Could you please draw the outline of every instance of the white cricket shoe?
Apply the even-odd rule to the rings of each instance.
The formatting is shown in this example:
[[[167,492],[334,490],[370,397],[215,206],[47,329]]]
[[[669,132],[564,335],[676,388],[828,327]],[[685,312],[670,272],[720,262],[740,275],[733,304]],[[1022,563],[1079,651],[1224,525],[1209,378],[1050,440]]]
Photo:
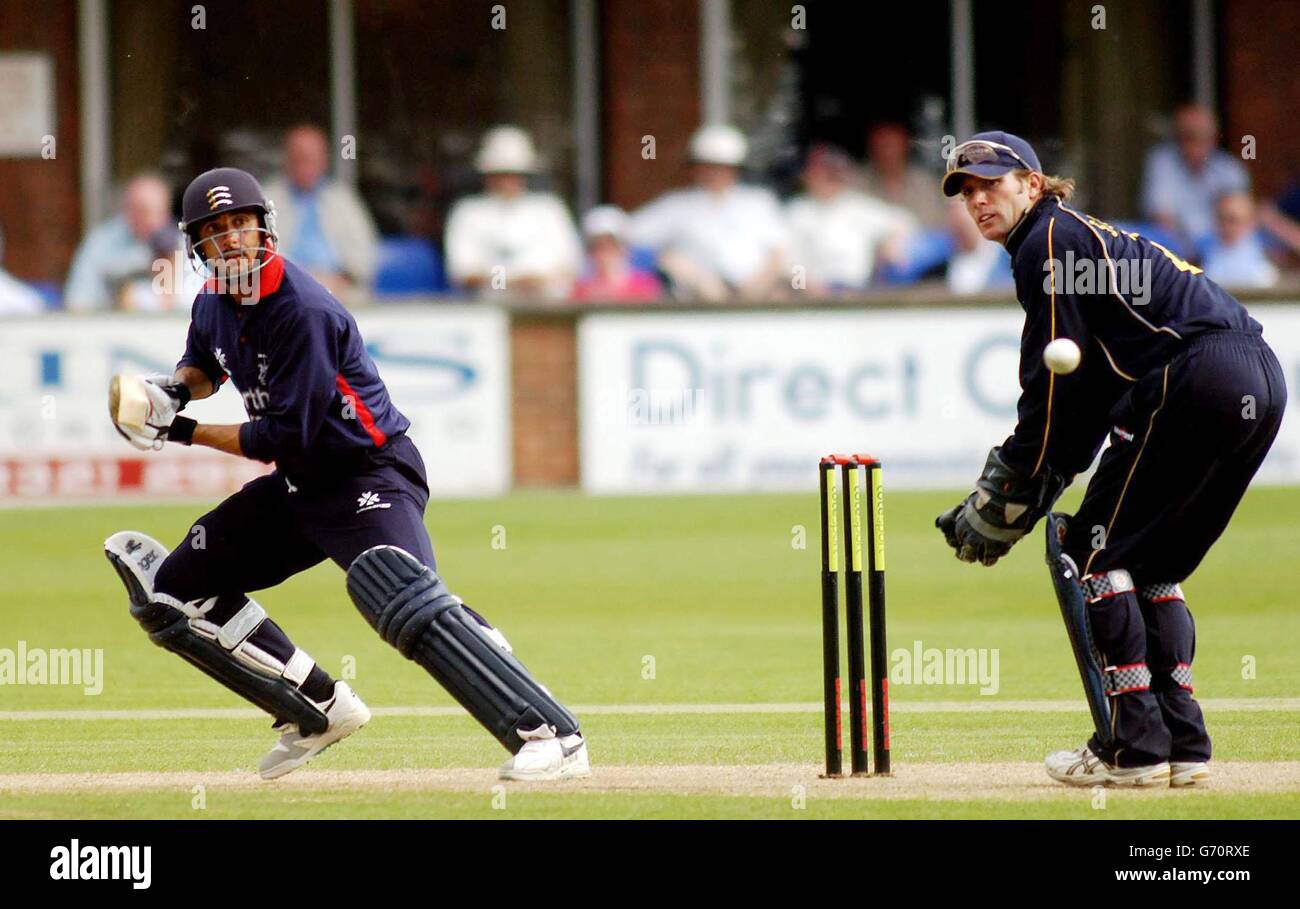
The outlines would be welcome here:
[[[1045,758],[1045,767],[1048,774],[1053,780],[1074,786],[1083,786],[1106,785],[1106,766],[1086,745],[1073,750],[1064,750],[1051,753]]]
[[[1210,776],[1210,770],[1207,762],[1181,762],[1175,761],[1170,763],[1170,786],[1177,788],[1203,785],[1209,782]]]
[[[1072,786],[1087,787],[1101,785],[1135,787],[1167,786],[1170,782],[1170,766],[1168,762],[1131,768],[1114,767],[1107,764],[1085,745],[1073,750],[1066,750],[1050,753],[1045,760],[1046,772],[1055,780]]]
[[[279,741],[258,765],[261,778],[269,780],[283,776],[302,766],[326,749],[364,726],[372,716],[369,709],[344,681],[336,681],[333,699],[322,707],[330,724],[323,733],[303,736],[296,722],[283,723],[275,727],[275,731],[281,733]]]
[[[502,765],[499,772],[499,778],[505,780],[530,781],[542,781],[588,777],[591,773],[586,743],[580,732],[557,739],[554,727],[544,725],[535,730],[519,732],[525,743],[522,748]]]

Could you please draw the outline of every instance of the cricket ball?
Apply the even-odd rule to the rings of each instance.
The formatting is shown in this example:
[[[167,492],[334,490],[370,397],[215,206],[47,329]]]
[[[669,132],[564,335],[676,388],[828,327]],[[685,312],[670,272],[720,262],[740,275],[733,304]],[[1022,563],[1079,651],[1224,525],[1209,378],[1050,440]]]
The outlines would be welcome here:
[[[1074,341],[1067,338],[1057,338],[1046,346],[1043,353],[1044,362],[1050,371],[1059,375],[1073,373],[1081,363],[1081,351],[1079,347]]]

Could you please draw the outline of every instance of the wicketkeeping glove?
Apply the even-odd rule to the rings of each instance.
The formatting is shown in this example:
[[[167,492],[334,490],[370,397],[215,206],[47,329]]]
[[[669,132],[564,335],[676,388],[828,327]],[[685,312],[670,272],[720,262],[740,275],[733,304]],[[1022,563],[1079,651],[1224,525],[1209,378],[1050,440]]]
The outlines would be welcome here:
[[[1012,469],[1002,460],[999,447],[991,450],[975,491],[961,503],[937,517],[936,524],[960,560],[990,566],[1007,553],[1015,542],[1028,533],[1042,516],[1048,512],[1070,482],[1060,474],[1047,470],[1032,478],[1025,477]]]

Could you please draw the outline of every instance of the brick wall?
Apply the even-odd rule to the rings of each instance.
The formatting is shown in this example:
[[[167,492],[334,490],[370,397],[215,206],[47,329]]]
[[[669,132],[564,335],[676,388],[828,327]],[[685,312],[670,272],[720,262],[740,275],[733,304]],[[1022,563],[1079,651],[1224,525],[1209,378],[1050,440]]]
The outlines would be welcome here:
[[[576,320],[574,314],[558,312],[553,314],[515,314],[510,325],[513,456],[514,481],[517,487],[574,486],[579,480]]]
[[[44,0],[38,3],[0,3],[0,52],[35,51],[50,54],[54,61],[56,158],[0,158],[0,226],[5,234],[4,269],[25,280],[62,280],[81,234],[79,183],[79,124],[75,0]]]
[[[601,7],[601,42],[604,178],[604,198],[629,210],[688,180],[686,153],[689,137],[699,124],[699,0],[607,0]],[[656,156],[652,161],[642,158],[642,138],[648,135],[655,137]]]
[[[1225,112],[1224,145],[1231,150],[1240,152],[1242,135],[1253,135],[1257,141],[1257,160],[1246,162],[1261,196],[1274,195],[1300,176],[1300,120],[1295,116],[1300,107],[1300,83],[1295,62],[1300,23],[1300,4],[1292,0],[1236,0],[1221,6],[1219,43],[1222,91],[1221,107]]]

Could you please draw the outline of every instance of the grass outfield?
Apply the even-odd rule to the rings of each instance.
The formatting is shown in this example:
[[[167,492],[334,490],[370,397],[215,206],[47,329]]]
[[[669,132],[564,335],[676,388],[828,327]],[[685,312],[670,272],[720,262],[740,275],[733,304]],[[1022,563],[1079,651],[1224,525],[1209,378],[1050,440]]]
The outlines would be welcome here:
[[[92,696],[73,686],[0,684],[0,817],[1300,817],[1300,679],[1294,553],[1300,550],[1300,488],[1259,487],[1248,495],[1225,538],[1185,587],[1199,627],[1195,680],[1216,744],[1215,781],[1203,792],[1094,793],[1054,787],[1035,765],[1046,751],[1080,744],[1089,724],[1036,534],[993,569],[958,564],[932,526],[934,515],[957,499],[951,494],[886,493],[890,650],[977,648],[998,656],[992,684],[919,684],[897,675],[891,682],[894,779],[821,782],[820,650],[816,495],[590,499],[574,494],[517,494],[499,500],[434,502],[427,514],[442,572],[454,590],[502,628],[531,669],[584,718],[595,772],[593,779],[541,788],[495,781],[503,753],[427,676],[381,641],[348,602],[337,567],[323,565],[258,598],[280,624],[332,674],[354,666],[353,685],[372,707],[383,708],[363,731],[276,785],[257,782],[251,771],[273,740],[268,724],[227,691],[148,642],[127,614],[124,595],[99,546],[118,529],[141,529],[170,544],[183,538],[199,507],[123,507],[0,511],[1,648],[103,648],[103,691]]]

